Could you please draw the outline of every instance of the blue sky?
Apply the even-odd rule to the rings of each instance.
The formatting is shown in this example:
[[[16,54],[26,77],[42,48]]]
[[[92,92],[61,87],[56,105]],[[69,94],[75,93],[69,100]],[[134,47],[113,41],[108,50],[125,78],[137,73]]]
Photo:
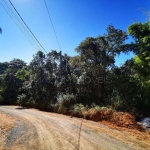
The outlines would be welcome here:
[[[127,31],[127,27],[131,24],[135,22],[146,22],[146,17],[140,10],[140,8],[144,9],[149,10],[150,4],[150,0],[99,0],[46,0],[56,32],[62,51],[62,52],[72,56],[76,55],[75,48],[87,37],[96,37],[99,35],[103,35],[106,31],[106,29],[109,24],[113,24],[117,28]],[[5,1],[9,0],[0,0],[0,26],[3,31],[0,37],[0,62],[9,61],[15,58],[19,58],[23,60],[28,63],[30,62],[34,54],[40,49],[29,41],[6,12],[2,6],[2,4],[6,7]],[[11,0],[11,1],[26,23],[37,38],[45,49],[48,52],[52,50],[60,50],[51,24],[45,7],[44,0]],[[124,62],[128,58],[132,57],[132,54],[128,55],[123,54],[116,58],[117,64],[118,65]]]

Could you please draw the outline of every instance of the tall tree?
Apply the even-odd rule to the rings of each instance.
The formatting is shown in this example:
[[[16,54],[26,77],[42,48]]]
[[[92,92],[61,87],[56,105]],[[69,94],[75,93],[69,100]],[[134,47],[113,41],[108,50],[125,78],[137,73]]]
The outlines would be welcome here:
[[[110,68],[114,67],[115,60],[115,56],[120,54],[123,51],[122,46],[127,38],[127,33],[119,29],[116,29],[113,25],[109,25],[107,28],[107,33],[102,36],[98,36],[97,38],[89,37],[87,38],[82,42],[80,44],[76,49],[76,51],[80,54],[81,58],[82,61],[85,62],[86,66],[86,72],[89,72],[87,73],[92,75],[88,77],[92,78],[91,77],[98,80],[99,77],[102,77],[102,80],[105,80],[106,79],[108,74],[107,73],[109,72]],[[103,83],[100,83],[102,96],[100,101],[104,101],[104,98],[105,100],[107,94],[106,85],[104,81],[101,82]],[[95,89],[96,85],[93,85],[92,89],[93,88],[95,92]]]
[[[127,61],[120,69],[126,78],[118,78],[122,84],[125,80],[123,79],[126,79],[126,86],[122,86],[125,88],[123,88],[126,94],[122,94],[125,95],[121,98],[127,98],[128,104],[131,104],[141,109],[142,108],[143,109],[150,108],[150,101],[149,99],[150,95],[149,90],[150,92],[150,56],[150,30],[149,22],[145,22],[147,23],[137,23],[133,24],[128,27],[128,32],[133,38],[134,40],[135,41],[129,44],[124,44],[123,46],[124,50],[129,51],[131,51],[135,53],[135,55],[132,60],[132,65],[131,63],[128,67],[127,65]],[[128,71],[125,71],[124,73],[123,69],[126,70],[126,67]],[[134,88],[133,86],[134,84]]]

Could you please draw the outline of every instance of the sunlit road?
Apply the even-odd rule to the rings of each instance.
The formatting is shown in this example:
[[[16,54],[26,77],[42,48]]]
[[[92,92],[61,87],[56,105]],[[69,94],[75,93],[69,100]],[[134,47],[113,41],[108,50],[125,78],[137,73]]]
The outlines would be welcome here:
[[[5,145],[5,149],[16,150],[24,150],[22,149],[29,150],[35,149],[42,150],[75,150],[73,149],[80,150],[116,150],[120,149],[121,150],[141,150],[150,149],[150,142],[140,140],[135,136],[126,131],[122,131],[111,129],[108,127],[99,123],[82,119],[80,118],[76,118],[59,114],[53,113],[44,112],[33,109],[24,109],[20,107],[14,106],[0,106],[0,111],[10,115],[17,119],[16,126],[9,133],[7,141]]]

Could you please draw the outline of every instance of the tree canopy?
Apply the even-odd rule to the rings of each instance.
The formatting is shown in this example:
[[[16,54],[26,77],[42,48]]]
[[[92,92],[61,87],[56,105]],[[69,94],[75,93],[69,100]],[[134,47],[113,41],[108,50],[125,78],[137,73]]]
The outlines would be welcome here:
[[[71,57],[66,54],[63,55],[55,50],[53,50],[46,55],[42,51],[38,51],[28,65],[23,60],[17,59],[13,59],[12,61],[0,63],[0,103],[5,104],[19,104],[21,105],[59,112],[65,112],[71,110],[79,110],[74,106],[81,104],[87,107],[97,106],[102,106],[111,107],[115,109],[127,109],[150,110],[150,36],[150,27],[148,22],[146,23],[137,23],[133,24],[128,27],[128,33],[116,28],[112,25],[109,25],[106,30],[106,33],[97,37],[88,37],[79,44],[75,50],[79,55]],[[135,56],[119,67],[115,65],[115,56],[119,56],[122,51],[124,53],[129,52],[134,52]],[[134,42],[126,44],[126,40],[128,39],[128,34],[134,38]]]

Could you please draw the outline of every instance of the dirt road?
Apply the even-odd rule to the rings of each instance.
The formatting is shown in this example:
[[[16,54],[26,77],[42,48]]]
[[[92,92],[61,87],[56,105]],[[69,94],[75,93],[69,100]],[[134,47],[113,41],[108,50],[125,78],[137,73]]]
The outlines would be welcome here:
[[[134,131],[131,129],[127,129],[123,130],[118,128],[119,129],[113,129],[100,123],[86,120],[80,118],[76,118],[63,115],[59,114],[45,112],[39,111],[35,109],[24,109],[20,107],[14,106],[0,106],[0,111],[6,114],[11,116],[16,119],[15,126],[8,132],[5,140],[0,138],[0,145],[4,145],[2,150],[62,150],[120,150],[150,150],[150,133],[143,133],[138,131]]]

